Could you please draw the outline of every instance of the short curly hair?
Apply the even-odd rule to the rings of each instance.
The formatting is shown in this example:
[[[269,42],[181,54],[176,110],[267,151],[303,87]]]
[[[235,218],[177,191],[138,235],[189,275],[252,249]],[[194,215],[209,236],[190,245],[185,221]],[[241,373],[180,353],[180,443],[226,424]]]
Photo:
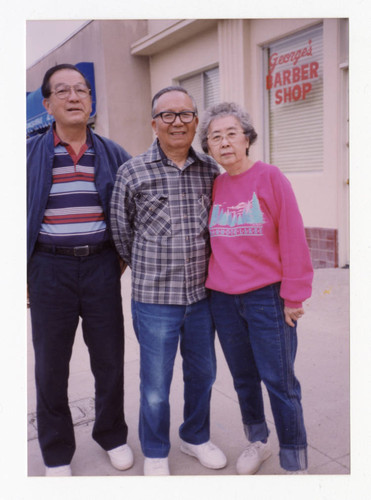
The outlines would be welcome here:
[[[208,132],[211,122],[215,119],[227,116],[234,116],[240,123],[245,135],[249,140],[249,144],[251,145],[257,140],[257,134],[251,122],[250,115],[239,105],[233,102],[223,102],[208,108],[203,114],[199,129],[199,135],[202,148],[205,153],[209,153],[208,144]],[[248,156],[248,149],[246,152]]]

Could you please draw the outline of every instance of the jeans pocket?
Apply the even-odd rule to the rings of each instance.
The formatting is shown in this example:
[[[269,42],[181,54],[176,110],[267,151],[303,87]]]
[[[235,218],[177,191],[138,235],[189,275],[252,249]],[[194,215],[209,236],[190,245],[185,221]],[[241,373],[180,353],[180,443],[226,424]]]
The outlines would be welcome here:
[[[262,329],[262,331],[273,328],[273,329],[282,328],[283,324],[283,302],[279,295],[280,283],[276,283],[247,293],[249,309],[252,313],[253,320],[256,327]]]

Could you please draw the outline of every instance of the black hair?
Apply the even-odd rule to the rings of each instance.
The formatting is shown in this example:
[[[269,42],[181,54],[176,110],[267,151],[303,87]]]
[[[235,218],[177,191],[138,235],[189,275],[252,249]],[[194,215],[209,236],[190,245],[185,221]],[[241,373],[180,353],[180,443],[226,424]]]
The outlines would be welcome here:
[[[91,87],[90,83],[83,73],[74,65],[66,63],[64,63],[52,67],[47,70],[44,76],[41,88],[41,91],[44,98],[48,98],[51,94],[50,83],[50,79],[53,74],[59,70],[68,69],[78,72],[84,79],[87,86],[91,91]]]

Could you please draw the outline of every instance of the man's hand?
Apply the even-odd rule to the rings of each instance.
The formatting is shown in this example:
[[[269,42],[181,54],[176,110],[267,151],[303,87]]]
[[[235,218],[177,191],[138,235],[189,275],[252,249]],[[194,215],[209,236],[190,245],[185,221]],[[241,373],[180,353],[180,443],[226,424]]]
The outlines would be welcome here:
[[[295,326],[294,321],[296,321],[303,316],[304,312],[304,308],[290,308],[285,306],[284,309],[285,320],[288,325],[292,327],[294,327]]]

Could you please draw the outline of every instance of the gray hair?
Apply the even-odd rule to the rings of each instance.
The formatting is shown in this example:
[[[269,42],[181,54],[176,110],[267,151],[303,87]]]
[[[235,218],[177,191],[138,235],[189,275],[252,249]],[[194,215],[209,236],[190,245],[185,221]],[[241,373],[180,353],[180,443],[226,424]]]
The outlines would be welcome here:
[[[240,123],[246,138],[249,139],[249,145],[251,145],[257,140],[257,134],[251,122],[249,114],[239,105],[233,102],[224,102],[210,107],[204,112],[199,129],[199,135],[202,148],[205,153],[208,153],[208,132],[211,122],[215,119],[227,116],[234,116]],[[248,148],[246,153],[248,156]]]
[[[162,89],[155,94],[152,100],[152,116],[153,118],[156,113],[156,108],[158,100],[163,94],[174,91],[181,92],[189,96],[192,102],[196,116],[197,114],[197,106],[194,98],[190,95],[186,89],[180,86],[169,86],[167,87]]]

